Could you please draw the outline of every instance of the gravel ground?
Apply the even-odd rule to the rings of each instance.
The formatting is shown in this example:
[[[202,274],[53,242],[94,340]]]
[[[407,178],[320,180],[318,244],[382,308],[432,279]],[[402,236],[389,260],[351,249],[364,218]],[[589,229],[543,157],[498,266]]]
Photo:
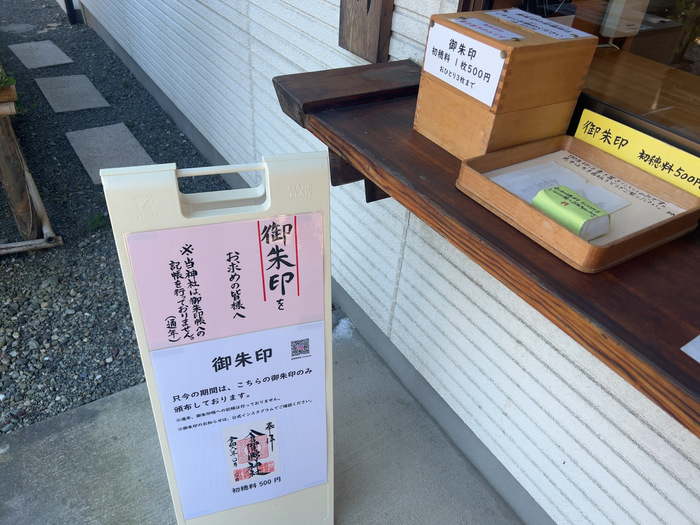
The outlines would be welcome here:
[[[179,168],[207,165],[205,160],[107,46],[89,27],[79,24],[71,26],[55,0],[0,0],[0,64],[15,78],[24,113],[11,121],[55,232],[64,239],[61,247],[0,257],[0,435],[138,384],[144,379],[101,186],[94,186],[66,138],[66,132],[124,122],[156,163],[176,162]],[[33,79],[85,73],[109,103],[111,107],[55,114]],[[28,71],[8,48],[11,44],[50,39],[75,62],[70,64]],[[0,197],[0,243],[21,241],[3,193]],[[220,188],[223,182],[208,178],[190,183],[186,192]]]

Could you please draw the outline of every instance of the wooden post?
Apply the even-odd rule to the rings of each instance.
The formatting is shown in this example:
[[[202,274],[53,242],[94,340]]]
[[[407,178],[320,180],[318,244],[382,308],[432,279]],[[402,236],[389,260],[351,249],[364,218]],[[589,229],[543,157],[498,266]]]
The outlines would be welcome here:
[[[16,138],[9,117],[3,115],[0,119],[0,178],[16,223],[20,233],[25,240],[39,239],[43,236],[41,221],[33,204],[26,182],[27,165]]]
[[[15,102],[17,99],[17,93],[16,88],[13,84],[13,86],[7,86],[0,88],[0,102]],[[0,71],[2,71],[2,68],[0,68]]]
[[[339,46],[373,63],[386,62],[389,56],[389,43],[391,32],[391,23],[394,4],[393,0],[340,0],[339,36]]]

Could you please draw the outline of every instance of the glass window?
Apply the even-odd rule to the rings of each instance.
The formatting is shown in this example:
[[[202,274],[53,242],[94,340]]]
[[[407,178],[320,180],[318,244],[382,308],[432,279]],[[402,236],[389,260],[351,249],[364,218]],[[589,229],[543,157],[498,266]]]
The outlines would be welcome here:
[[[556,18],[560,22],[599,36],[602,43],[700,76],[700,0],[564,0],[560,2],[543,0],[463,0],[459,4],[459,11],[511,8],[516,7],[549,18]]]
[[[688,140],[693,151],[700,149],[700,32],[700,0],[564,0],[560,2],[543,0],[462,0],[458,6],[461,11],[512,8],[516,7],[579,29],[599,37],[599,46],[582,91],[595,99],[662,129],[664,133],[676,135],[682,143]]]

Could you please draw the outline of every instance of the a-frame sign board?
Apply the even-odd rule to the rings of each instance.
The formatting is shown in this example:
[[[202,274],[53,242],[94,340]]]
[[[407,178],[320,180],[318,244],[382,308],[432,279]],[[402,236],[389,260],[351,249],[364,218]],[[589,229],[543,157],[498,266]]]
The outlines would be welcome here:
[[[260,164],[179,170],[172,164],[101,170],[101,175],[177,518],[179,524],[204,525],[243,523],[302,525],[333,524],[333,450],[330,268],[329,171],[326,152],[266,157]],[[262,173],[259,187],[187,195],[179,192],[177,177],[255,170]]]

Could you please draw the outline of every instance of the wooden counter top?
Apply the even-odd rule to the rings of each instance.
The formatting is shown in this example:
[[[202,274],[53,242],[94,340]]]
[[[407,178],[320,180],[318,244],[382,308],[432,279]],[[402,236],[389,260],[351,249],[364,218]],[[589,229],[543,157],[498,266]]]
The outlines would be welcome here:
[[[700,271],[700,230],[606,271],[594,275],[577,272],[455,188],[461,161],[413,130],[413,121],[420,68],[409,61],[396,62],[278,77],[273,80],[283,110],[357,170],[433,228],[692,431],[700,438],[700,364],[684,353],[680,348],[700,334]]]

